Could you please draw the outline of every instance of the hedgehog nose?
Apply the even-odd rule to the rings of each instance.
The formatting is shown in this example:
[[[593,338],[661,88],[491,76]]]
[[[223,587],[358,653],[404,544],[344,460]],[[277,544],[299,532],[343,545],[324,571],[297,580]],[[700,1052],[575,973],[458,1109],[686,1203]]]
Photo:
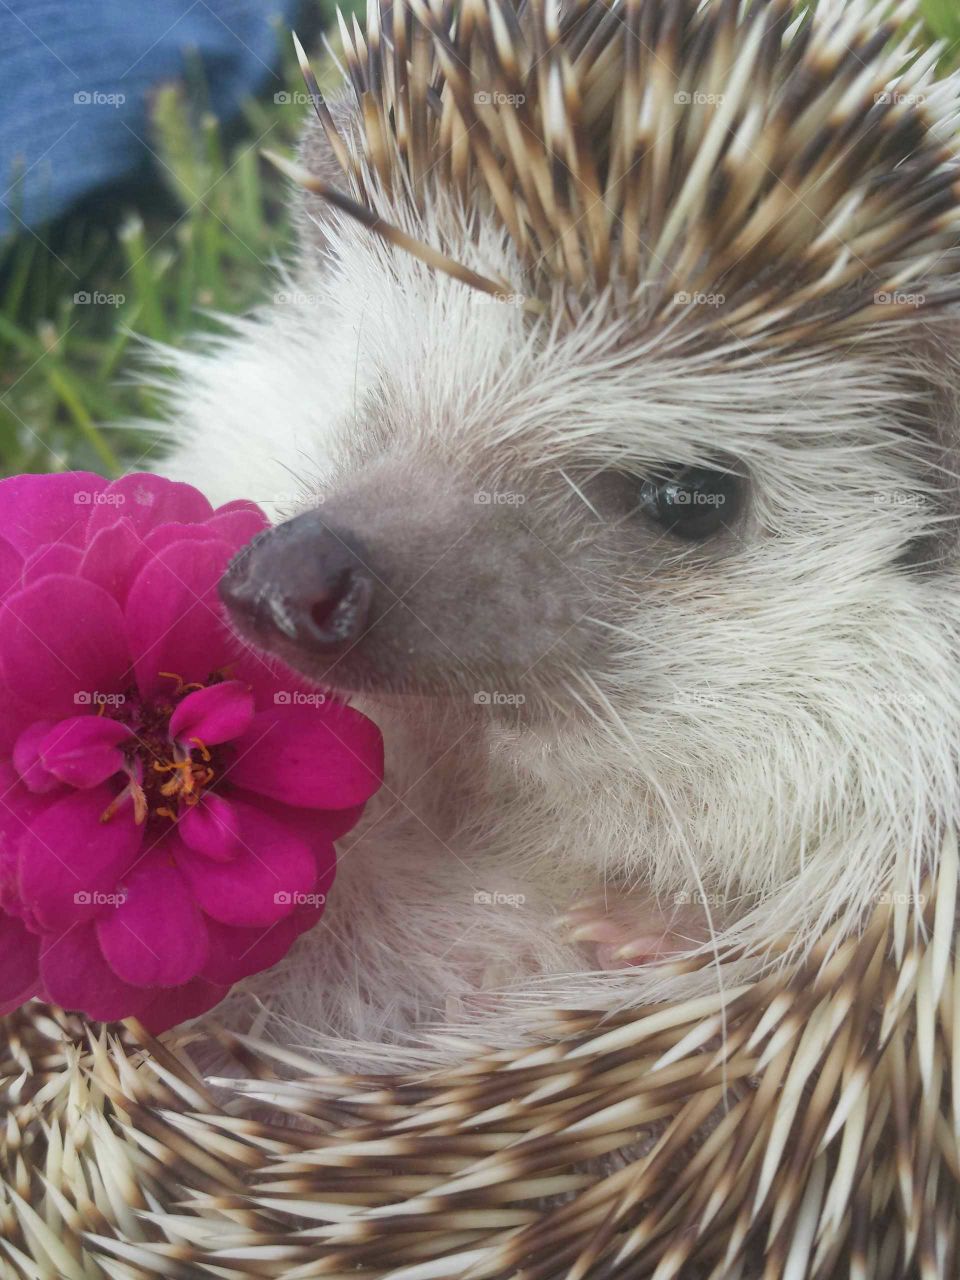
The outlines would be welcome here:
[[[279,637],[306,652],[327,654],[346,649],[362,635],[367,625],[373,591],[373,579],[357,549],[322,523],[313,511],[260,534],[234,558],[219,584],[219,595],[239,628],[268,644]]]

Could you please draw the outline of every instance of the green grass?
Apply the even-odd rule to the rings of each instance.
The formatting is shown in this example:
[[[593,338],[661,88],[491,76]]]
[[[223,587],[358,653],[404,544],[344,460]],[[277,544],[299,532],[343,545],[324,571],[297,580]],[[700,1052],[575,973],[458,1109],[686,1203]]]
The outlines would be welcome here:
[[[113,475],[134,464],[150,468],[152,439],[121,424],[158,415],[157,394],[135,377],[139,338],[179,345],[197,333],[218,327],[211,311],[242,312],[270,292],[272,267],[288,246],[289,230],[285,207],[286,180],[261,158],[260,148],[290,149],[308,108],[301,103],[275,103],[273,96],[246,103],[241,124],[227,132],[203,109],[204,90],[198,79],[190,87],[161,89],[153,109],[156,184],[111,208],[113,222],[105,225],[102,209],[76,215],[64,225],[17,237],[0,255],[0,474],[87,467]],[[302,94],[303,84],[287,37],[282,78],[288,89]],[[313,62],[318,70],[325,63],[322,53]]]
[[[955,0],[924,0],[923,7],[928,25],[935,38],[950,41],[950,47],[946,59],[949,64],[955,64],[960,58],[960,8]]]
[[[75,216],[58,228],[20,236],[0,252],[0,474],[86,467],[113,475],[130,466],[150,467],[157,460],[150,437],[121,424],[158,416],[157,394],[135,377],[138,337],[180,346],[195,333],[217,327],[211,311],[242,312],[271,291],[271,266],[287,249],[289,232],[284,205],[285,182],[259,155],[262,146],[283,150],[293,144],[307,108],[266,99],[247,103],[241,127],[226,133],[204,110],[204,87],[196,75],[188,89],[164,89],[157,98],[153,120],[158,184],[147,196],[119,201],[120,215],[106,225],[101,211]],[[931,36],[951,42],[945,64],[960,63],[960,7],[957,0],[924,0]],[[277,32],[284,52],[283,79],[291,93],[303,88],[287,34]],[[79,293],[100,299],[86,303],[75,301]]]

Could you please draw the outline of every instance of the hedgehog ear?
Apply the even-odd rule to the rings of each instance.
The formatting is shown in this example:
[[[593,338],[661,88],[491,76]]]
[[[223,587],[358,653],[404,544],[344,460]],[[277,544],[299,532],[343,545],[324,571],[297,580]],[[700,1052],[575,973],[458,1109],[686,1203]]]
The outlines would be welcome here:
[[[339,189],[345,185],[344,170],[331,139],[331,124],[341,140],[354,131],[357,114],[356,102],[349,89],[345,89],[328,103],[324,103],[328,119],[326,124],[314,113],[309,114],[298,145],[298,163],[300,168],[324,185]],[[330,215],[330,202],[297,182],[293,194],[293,217],[300,247],[312,259],[328,248],[322,227]]]
[[[306,92],[313,106],[300,138],[298,149],[299,168],[323,185],[336,188],[342,185],[349,167],[348,151],[344,140],[352,133],[358,112],[355,96],[346,86],[328,103],[321,91],[308,57],[295,31],[291,33]],[[306,184],[297,181],[293,215],[301,248],[311,257],[327,247],[322,227],[330,205]]]

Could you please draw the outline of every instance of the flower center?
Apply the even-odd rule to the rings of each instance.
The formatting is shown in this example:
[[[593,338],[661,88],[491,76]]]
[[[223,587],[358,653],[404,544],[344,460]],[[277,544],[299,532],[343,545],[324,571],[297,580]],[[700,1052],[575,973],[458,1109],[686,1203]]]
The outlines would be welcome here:
[[[108,822],[129,799],[134,807],[135,822],[139,825],[154,817],[175,821],[181,816],[182,808],[195,806],[215,781],[220,771],[218,761],[202,740],[194,737],[185,742],[171,740],[169,726],[172,715],[180,701],[192,692],[220,682],[225,676],[218,672],[206,683],[186,683],[174,673],[160,672],[161,676],[171,679],[176,686],[168,700],[144,701],[134,690],[126,696],[114,716],[130,727],[135,736],[126,752],[128,783],[101,815],[101,822]]]
[[[210,768],[211,753],[199,738],[190,739],[202,756],[199,762],[193,759],[193,748],[188,750],[175,747],[173,760],[153,760],[151,767],[153,772],[160,775],[169,775],[158,788],[160,797],[169,799],[173,805],[180,802],[188,806],[195,806],[199,801],[204,789],[212,783],[216,776],[214,769]],[[163,804],[155,806],[153,810],[157,815],[176,820],[178,815],[175,808]],[[145,784],[143,790],[146,796],[148,789]]]

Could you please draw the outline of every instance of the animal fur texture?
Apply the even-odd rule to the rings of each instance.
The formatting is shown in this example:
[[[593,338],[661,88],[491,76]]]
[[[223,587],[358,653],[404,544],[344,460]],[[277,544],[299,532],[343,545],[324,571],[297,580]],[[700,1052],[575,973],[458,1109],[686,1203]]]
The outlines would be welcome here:
[[[0,1045],[0,1280],[201,1280],[203,1276],[407,1280],[952,1280],[960,1259],[960,979],[956,951],[960,719],[957,480],[958,78],[935,81],[937,50],[915,55],[912,4],[689,0],[554,5],[400,0],[343,33],[348,87],[307,133],[298,165],[300,241],[272,302],[207,351],[182,354],[171,396],[169,471],[221,500],[253,495],[286,523],[246,553],[277,626],[262,633],[238,616],[238,640],[357,700],[385,726],[389,752],[384,792],[348,843],[324,919],[281,965],[159,1044],[134,1024],[102,1029],[34,1002],[4,1021]],[[369,615],[335,653],[302,644],[286,610],[310,583],[309,541],[342,548],[367,576]],[[664,501],[694,466],[731,503],[688,525]]]
[[[825,1280],[950,1280],[957,1274],[960,1180],[956,1099],[960,1094],[960,975],[952,951],[958,868],[956,839],[943,842],[939,877],[924,884],[925,905],[906,911],[920,936],[902,951],[893,940],[904,911],[891,900],[879,904],[859,937],[825,936],[801,964],[786,963],[762,980],[731,985],[700,998],[611,1012],[554,1013],[535,1020],[532,1046],[509,1049],[462,1044],[460,1060],[434,1071],[398,1069],[375,1077],[337,1076],[273,1036],[216,1034],[234,1073],[230,1080],[200,1079],[194,1060],[211,1028],[181,1028],[159,1044],[134,1024],[106,1029],[34,1003],[6,1020],[0,1051],[0,1101],[7,1116],[0,1140],[0,1277],[113,1280],[361,1277],[371,1280]]]
[[[325,662],[281,643],[265,646],[321,684],[348,694],[386,729],[387,783],[362,829],[341,848],[339,875],[323,924],[276,970],[231,999],[237,1021],[264,1006],[279,1036],[351,1065],[439,1060],[444,1054],[422,1029],[444,1022],[488,1044],[522,1041],[538,1008],[617,1008],[716,991],[729,958],[753,975],[808,957],[830,928],[833,947],[859,932],[883,895],[914,904],[960,814],[960,599],[957,553],[957,300],[960,296],[959,77],[937,80],[938,48],[919,53],[913,4],[773,0],[648,0],[560,5],[400,0],[342,31],[348,87],[307,130],[298,167],[300,240],[272,301],[208,350],[181,354],[171,396],[168,475],[198,483],[217,501],[252,495],[279,519],[310,511],[340,538],[359,543],[382,598],[374,622],[351,649]],[[739,479],[735,511],[709,539],[685,542],[648,517],[641,488],[680,467],[722,468]],[[596,957],[608,915],[624,940],[658,931],[695,958],[686,973],[645,964],[608,971]],[[897,910],[900,949],[920,916]]]

